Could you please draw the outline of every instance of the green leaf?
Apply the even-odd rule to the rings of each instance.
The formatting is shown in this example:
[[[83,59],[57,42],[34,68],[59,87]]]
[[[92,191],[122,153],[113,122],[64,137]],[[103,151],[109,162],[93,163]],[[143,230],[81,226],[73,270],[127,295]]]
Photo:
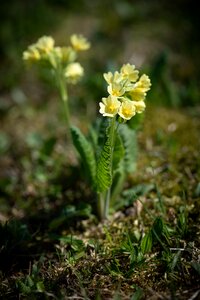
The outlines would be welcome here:
[[[80,252],[81,251],[85,248],[84,243],[82,240],[72,236],[73,235],[66,235],[68,236],[60,237],[59,239],[62,243],[64,245],[70,245],[72,249],[76,252]]]
[[[153,235],[155,239],[155,240],[159,237],[161,237],[163,233],[164,223],[162,218],[161,217],[157,217],[154,222],[153,224],[152,231]]]
[[[35,285],[34,284],[33,280],[29,274],[26,279],[27,283],[27,286],[31,288]]]
[[[71,131],[73,142],[74,145],[79,153],[87,175],[92,185],[95,186],[96,182],[96,162],[94,152],[92,147],[88,140],[86,138],[77,127],[73,126],[72,128],[71,126]]]
[[[98,134],[97,130],[94,125],[93,125],[89,127],[88,135],[88,139],[90,142],[93,148],[94,150],[95,148],[95,154],[96,156],[97,148],[98,138]]]
[[[140,184],[128,189],[124,190],[121,194],[121,198],[114,204],[115,209],[120,209],[123,207],[127,207],[133,204],[133,202],[137,200],[139,196],[145,195],[146,194],[150,191],[154,189],[154,184]],[[121,185],[121,190],[125,179],[125,174],[124,172],[123,174],[121,169],[123,168],[117,170],[113,179],[113,193],[117,193],[115,191],[116,189],[119,193],[119,188],[114,187],[120,185]],[[118,174],[118,170],[122,173],[120,174]]]
[[[143,290],[139,287],[137,287],[135,293],[132,295],[131,300],[140,300],[142,298],[143,294]]]
[[[53,136],[50,137],[44,141],[41,151],[41,154],[46,156],[50,156],[54,149],[56,142],[56,138]]]
[[[64,224],[76,218],[83,218],[91,216],[92,210],[90,204],[83,203],[79,203],[81,204],[75,206],[73,205],[67,205],[63,211],[61,215],[56,218],[55,218],[50,222],[49,227],[50,230],[54,230],[58,228]]]
[[[28,286],[21,281],[19,281],[18,280],[17,285],[21,293],[22,292],[23,294],[27,294],[31,293],[31,287]]]
[[[125,153],[124,148],[121,137],[120,136],[117,132],[116,135],[114,150],[113,155],[113,160],[112,164],[113,172],[118,169],[120,161],[121,161],[124,156]]]
[[[198,197],[200,196],[200,181],[197,185],[197,186],[194,193],[195,196]]]
[[[114,204],[116,199],[119,195],[123,187],[124,182],[125,178],[124,163],[124,158],[125,152],[122,140],[119,134],[117,133],[116,132],[116,137],[113,155],[113,162],[112,166],[113,170],[113,178],[111,194],[111,202],[113,206]]]
[[[112,149],[111,146],[111,142],[109,136],[108,137],[101,152],[97,165],[97,191],[100,192],[106,191],[111,185],[112,183],[111,164],[112,164],[111,157],[111,153]]]
[[[125,178],[126,178],[123,166],[123,162],[120,162],[118,169],[114,172],[113,177],[112,187],[111,192],[111,205],[117,209],[118,209],[124,206],[124,204],[122,200],[116,202],[116,201],[122,190],[124,185]]]
[[[43,282],[42,281],[38,281],[40,282],[37,282],[36,287],[38,292],[44,292],[45,291],[45,287]]]
[[[100,118],[102,119],[98,120],[98,123],[95,128],[98,136],[97,140],[96,149],[96,154],[97,160],[98,160],[101,154],[103,148],[106,142],[107,138],[110,128],[109,122],[108,118]]]
[[[137,142],[136,135],[135,131],[129,128],[127,124],[120,125],[119,132],[123,142],[125,152],[124,159],[124,164],[125,172],[129,174],[134,172],[136,168],[137,150]]]
[[[198,262],[194,261],[190,263],[192,264],[191,265],[199,274],[200,276],[200,264]]]
[[[137,199],[140,196],[146,195],[147,194],[155,188],[154,184],[139,184],[134,186],[129,189],[124,190],[123,193],[124,198],[136,197]]]
[[[141,249],[143,254],[149,252],[151,250],[152,246],[152,234],[151,229],[143,238],[141,242]]]
[[[170,266],[171,271],[173,272],[175,268],[176,267],[178,262],[179,262],[182,252],[180,250],[176,253],[175,254],[173,258],[172,262]]]

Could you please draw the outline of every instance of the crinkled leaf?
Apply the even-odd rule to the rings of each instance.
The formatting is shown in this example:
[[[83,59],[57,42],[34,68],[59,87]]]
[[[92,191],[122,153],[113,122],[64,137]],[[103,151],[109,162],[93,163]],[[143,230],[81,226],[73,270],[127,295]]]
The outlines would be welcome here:
[[[111,150],[112,152],[111,146],[111,142],[109,136],[108,137],[100,154],[100,156],[97,165],[97,191],[100,192],[106,191],[111,185],[112,183],[111,164]]]
[[[137,142],[136,135],[135,131],[129,128],[127,124],[121,124],[119,130],[119,132],[123,142],[125,154],[124,155],[124,164],[125,172],[128,173],[132,173],[135,171],[136,167],[137,149]]]
[[[71,126],[71,131],[73,142],[74,145],[79,153],[87,175],[92,185],[95,186],[96,180],[96,161],[93,149],[90,143],[77,127],[73,126],[72,128]]]
[[[121,137],[120,136],[117,132],[116,134],[115,144],[114,148],[113,157],[112,169],[113,167],[113,172],[118,169],[120,161],[121,161],[124,156],[125,153],[124,148]]]
[[[124,203],[121,198],[120,201],[116,201],[122,190],[124,183],[125,178],[125,174],[123,166],[123,162],[121,162],[120,161],[119,166],[113,175],[112,189],[111,192],[111,202],[113,207],[114,205],[115,209],[118,209],[124,206]]]

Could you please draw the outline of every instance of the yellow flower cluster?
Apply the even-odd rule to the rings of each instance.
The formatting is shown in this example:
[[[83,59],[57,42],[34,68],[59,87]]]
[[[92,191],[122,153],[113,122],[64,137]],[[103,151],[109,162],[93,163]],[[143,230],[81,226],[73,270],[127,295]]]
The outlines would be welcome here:
[[[103,116],[112,117],[116,116],[118,114],[121,118],[125,120],[129,120],[137,113],[142,113],[146,106],[144,101],[147,93],[151,86],[150,80],[148,76],[144,74],[139,78],[139,71],[135,69],[135,66],[130,64],[125,64],[121,67],[120,72],[117,71],[113,73],[109,72],[104,74],[104,78],[108,84],[107,88],[109,95],[107,98],[102,98],[102,102],[100,102],[100,112]]]
[[[72,83],[76,83],[80,79],[84,72],[82,67],[79,62],[76,62],[77,56],[77,52],[86,50],[90,48],[90,44],[84,36],[80,35],[73,34],[70,38],[71,45],[66,47],[61,47],[55,46],[55,42],[53,38],[49,36],[44,36],[38,39],[36,43],[29,46],[27,50],[23,52],[23,58],[26,62],[31,63],[39,63],[46,66],[58,71],[58,70],[62,72],[67,80]]]

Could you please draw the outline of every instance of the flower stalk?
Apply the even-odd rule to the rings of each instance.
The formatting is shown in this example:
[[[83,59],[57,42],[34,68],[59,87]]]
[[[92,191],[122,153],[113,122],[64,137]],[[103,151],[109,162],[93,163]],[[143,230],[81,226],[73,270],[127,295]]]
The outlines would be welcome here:
[[[111,120],[110,131],[109,135],[110,133],[111,149],[111,157],[110,155],[111,163],[111,170],[110,168],[111,178],[113,175],[113,155],[115,142],[116,132],[116,117],[113,117]],[[106,219],[107,219],[109,212],[110,203],[111,193],[112,183],[111,185],[106,192],[105,202],[104,209],[104,213],[103,218]]]
[[[71,139],[70,126],[70,116],[68,100],[68,95],[66,81],[65,83],[65,78],[64,78],[61,73],[61,76],[58,76],[58,89],[60,96],[61,101],[63,104],[65,119],[65,120],[67,127],[67,131],[69,140]]]

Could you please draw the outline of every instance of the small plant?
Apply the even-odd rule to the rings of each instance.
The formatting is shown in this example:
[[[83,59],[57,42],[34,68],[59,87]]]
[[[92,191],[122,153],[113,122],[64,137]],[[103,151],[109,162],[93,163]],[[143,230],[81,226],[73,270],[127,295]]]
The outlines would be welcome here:
[[[135,143],[135,131],[130,128],[126,122],[136,115],[142,113],[146,106],[144,101],[148,90],[150,89],[151,83],[149,77],[144,74],[139,79],[139,71],[135,69],[135,65],[125,64],[121,67],[120,72],[116,71],[114,74],[110,72],[103,75],[108,85],[107,89],[109,94],[106,98],[104,97],[100,103],[100,113],[107,119],[106,123],[102,121],[97,131],[93,130],[93,143],[90,143],[82,134],[79,129],[72,127],[71,130],[74,144],[80,155],[87,174],[91,184],[98,196],[98,215],[101,220],[108,217],[110,203],[114,203],[116,197],[121,191],[124,182],[128,174],[134,171],[135,163],[134,151]]]
[[[36,263],[35,262],[32,266],[30,274],[26,276],[26,277],[22,279],[18,279],[17,283],[17,287],[19,291],[23,296],[33,294],[44,294],[48,295],[48,294],[45,290],[45,286],[42,278],[41,278],[39,265]],[[41,256],[41,260],[42,262],[42,258]]]
[[[24,52],[23,57],[28,62],[36,62],[47,67],[52,73],[56,81],[59,92],[65,108],[67,128],[70,129],[71,134],[74,145],[80,155],[85,173],[88,178],[90,185],[97,194],[98,202],[97,212],[100,220],[107,218],[110,206],[114,203],[122,188],[128,174],[134,171],[135,167],[135,159],[134,152],[136,135],[134,130],[125,123],[137,114],[141,114],[145,109],[145,99],[147,91],[150,89],[151,83],[149,77],[144,74],[139,78],[139,71],[135,69],[135,66],[128,63],[123,65],[119,71],[105,73],[104,77],[108,85],[107,89],[108,93],[107,97],[102,98],[99,111],[102,116],[106,117],[106,121],[102,119],[97,126],[90,129],[90,139],[86,138],[77,127],[71,126],[70,121],[68,102],[67,87],[67,83],[76,83],[79,78],[83,75],[83,69],[79,63],[75,61],[77,57],[77,52],[83,50],[87,50],[90,46],[89,42],[82,36],[72,35],[71,40],[72,47],[54,47],[54,40],[50,37],[41,37],[36,44],[29,46],[27,51]]]

